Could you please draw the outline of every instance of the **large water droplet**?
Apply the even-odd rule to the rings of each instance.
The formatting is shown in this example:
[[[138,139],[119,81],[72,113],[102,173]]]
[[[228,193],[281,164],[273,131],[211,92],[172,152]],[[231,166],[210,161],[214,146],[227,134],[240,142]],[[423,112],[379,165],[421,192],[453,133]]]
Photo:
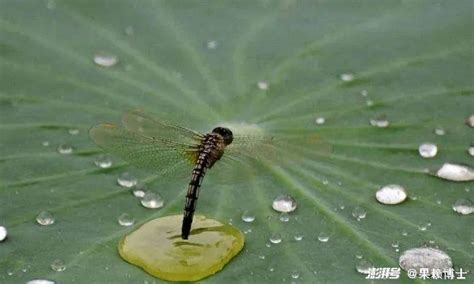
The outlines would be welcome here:
[[[365,260],[360,260],[356,265],[356,270],[360,273],[364,274],[368,274],[370,273],[370,269],[374,267],[373,264]]]
[[[315,123],[319,125],[323,125],[325,123],[326,119],[323,117],[318,117],[315,119]]]
[[[469,181],[474,180],[474,170],[468,166],[450,163],[444,163],[441,167],[441,168],[437,170],[436,175],[441,178],[452,181]]]
[[[419,273],[421,268],[428,269],[430,273],[434,269],[439,269],[442,271],[452,268],[452,261],[450,257],[444,252],[438,249],[427,247],[420,248],[413,248],[403,252],[399,258],[399,263],[400,267],[406,271],[411,269],[415,269]]]
[[[147,191],[144,196],[140,201],[142,205],[143,206],[147,208],[153,209],[157,209],[163,207],[164,203],[164,201],[160,194],[151,191]]]
[[[370,119],[370,125],[374,126],[375,127],[381,128],[385,128],[389,126],[389,122],[385,115],[380,115],[382,116],[378,116],[372,119]]]
[[[254,221],[255,219],[255,215],[252,214],[248,211],[244,211],[241,217],[241,219],[245,222],[250,223]]]
[[[43,279],[35,279],[31,280],[25,283],[28,284],[53,284],[57,283],[51,280]]]
[[[209,49],[215,49],[219,46],[218,45],[217,41],[213,40],[210,40],[206,42],[206,47]]]
[[[418,151],[421,157],[426,158],[433,158],[437,155],[438,149],[437,145],[432,143],[423,143],[419,145]]]
[[[376,193],[376,197],[377,201],[383,204],[391,205],[398,204],[406,200],[407,196],[406,190],[402,186],[395,184],[388,184],[390,185],[386,185],[379,189]]]
[[[285,212],[282,212],[279,217],[279,220],[282,222],[288,222],[290,218],[289,214]]]
[[[278,233],[274,233],[270,236],[269,241],[274,244],[277,244],[281,243],[282,239],[281,234]]]
[[[122,213],[118,218],[118,223],[122,226],[131,226],[133,225],[135,221],[133,217],[130,214],[126,213]]]
[[[468,149],[468,151],[467,151],[470,156],[474,156],[474,145],[470,145]]]
[[[345,82],[349,82],[354,80],[354,75],[351,73],[344,73],[340,75],[340,79]]]
[[[53,271],[60,272],[64,271],[66,268],[66,266],[62,260],[58,259],[57,259],[53,261],[50,266]]]
[[[264,90],[268,90],[269,87],[269,83],[266,81],[259,81],[257,84],[258,89],[266,91]]]
[[[124,172],[118,176],[117,181],[118,184],[123,187],[130,188],[136,185],[138,181],[137,178],[128,172]]]
[[[458,199],[453,205],[453,210],[458,213],[464,215],[468,215],[473,213],[474,211],[474,206],[472,202],[468,199]]]
[[[467,118],[466,122],[468,126],[473,127],[474,127],[474,114],[472,115],[471,115]]]
[[[318,236],[318,240],[321,242],[328,242],[330,237],[328,236],[330,235],[324,232],[320,232]]]
[[[99,66],[104,67],[112,67],[118,63],[118,59],[117,56],[109,54],[96,54],[93,59],[94,63]]]
[[[356,221],[360,221],[360,220],[365,218],[366,217],[366,213],[365,209],[359,206],[357,206],[353,209],[352,214],[352,216],[358,220]]]
[[[0,227],[0,242],[4,241],[6,238],[8,234],[7,229],[5,227],[1,226]]]
[[[44,226],[50,225],[54,224],[55,220],[54,216],[48,211],[42,211],[37,215],[36,219],[37,223]]]
[[[59,145],[57,149],[58,153],[63,154],[72,154],[73,152],[73,147],[71,145],[67,144],[63,144]]]
[[[288,195],[279,195],[273,200],[272,207],[275,210],[279,212],[291,212],[295,210],[297,206],[295,199]]]
[[[94,163],[95,163],[96,166],[100,168],[110,168],[112,165],[112,160],[110,156],[106,154],[102,154],[102,155],[97,156]]]

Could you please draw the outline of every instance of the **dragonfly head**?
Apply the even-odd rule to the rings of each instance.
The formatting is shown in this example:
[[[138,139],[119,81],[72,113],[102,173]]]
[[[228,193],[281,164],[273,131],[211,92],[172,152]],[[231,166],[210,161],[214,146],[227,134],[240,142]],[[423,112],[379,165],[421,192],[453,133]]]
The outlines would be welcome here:
[[[212,133],[216,133],[222,136],[224,140],[224,143],[227,145],[231,144],[233,140],[233,134],[231,130],[227,128],[223,127],[217,127],[212,130]]]

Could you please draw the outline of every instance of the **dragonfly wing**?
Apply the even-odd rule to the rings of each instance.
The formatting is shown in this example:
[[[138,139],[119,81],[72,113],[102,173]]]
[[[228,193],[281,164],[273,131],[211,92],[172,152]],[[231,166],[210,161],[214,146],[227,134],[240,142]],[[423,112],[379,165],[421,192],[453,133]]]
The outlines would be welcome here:
[[[141,168],[161,172],[174,171],[178,167],[187,167],[192,168],[192,164],[197,158],[197,151],[196,144],[189,144],[176,141],[164,136],[154,137],[135,132],[130,131],[113,124],[99,124],[90,129],[90,135],[96,144],[108,151]]]

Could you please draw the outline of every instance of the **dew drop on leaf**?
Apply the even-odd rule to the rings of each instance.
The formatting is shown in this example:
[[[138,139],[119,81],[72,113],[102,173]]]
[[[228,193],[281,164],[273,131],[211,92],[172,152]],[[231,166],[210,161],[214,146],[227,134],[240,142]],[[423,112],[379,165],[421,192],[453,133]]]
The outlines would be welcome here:
[[[364,274],[368,274],[370,271],[370,269],[374,267],[373,264],[365,260],[360,260],[356,265],[356,270],[360,273]]]
[[[279,216],[279,220],[282,222],[288,222],[290,218],[289,214],[285,212],[282,212]]]
[[[474,145],[471,145],[469,146],[467,151],[470,156],[474,156]]]
[[[374,126],[375,127],[381,128],[385,128],[389,126],[389,122],[385,115],[380,115],[382,116],[378,116],[372,119],[370,119],[370,125]]]
[[[26,284],[54,284],[57,282],[51,281],[53,280],[41,279],[32,279],[34,280],[27,281]]]
[[[296,241],[300,241],[303,240],[303,235],[299,233],[296,233],[294,236],[294,240]]]
[[[210,40],[206,42],[206,45],[207,49],[215,49],[219,46],[218,45],[217,41],[213,40]]]
[[[118,218],[117,220],[120,225],[123,226],[131,226],[133,225],[135,221],[133,217],[130,214],[126,213],[122,213]]]
[[[46,226],[54,224],[55,220],[54,216],[48,211],[42,211],[37,215],[36,219],[37,223],[41,225]]]
[[[445,132],[444,128],[438,127],[436,129],[435,127],[434,133],[439,136],[444,136],[446,134],[446,130]]]
[[[292,271],[290,276],[291,276],[292,279],[298,279],[300,276],[299,272],[295,270],[293,271]]]
[[[164,203],[164,201],[160,194],[151,191],[147,191],[144,196],[140,201],[142,205],[142,206],[151,209],[157,209],[163,207]]]
[[[147,188],[145,184],[141,182],[137,182],[137,183],[134,187],[133,185],[132,191],[133,195],[138,198],[143,198],[145,195],[145,191],[146,193]]]
[[[461,198],[461,199],[456,200],[452,207],[455,212],[462,215],[468,215],[473,213],[474,211],[474,204],[468,199]]]
[[[241,219],[245,222],[250,223],[254,221],[255,219],[255,215],[251,214],[248,210],[244,211],[241,217]]]
[[[71,135],[78,135],[80,131],[78,131],[80,130],[76,128],[72,128],[68,130],[68,133]]]
[[[99,66],[104,67],[111,67],[115,66],[118,62],[118,58],[114,55],[108,54],[96,54],[93,59],[94,63]]]
[[[399,264],[402,269],[406,271],[413,269],[419,272],[421,268],[427,268],[430,272],[434,269],[447,270],[452,268],[452,262],[451,257],[444,252],[438,249],[426,247],[422,247],[420,248],[413,248],[405,251],[400,255],[399,260]]]
[[[330,237],[329,236],[328,234],[324,232],[320,232],[318,235],[318,240],[321,242],[328,242]]]
[[[350,82],[354,80],[354,75],[351,73],[344,73],[340,75],[340,79],[345,82]]]
[[[268,90],[269,87],[269,83],[266,81],[259,81],[257,84],[258,89],[263,90],[263,91]]]
[[[438,148],[436,144],[430,143],[423,143],[419,145],[418,151],[421,157],[426,158],[433,158],[437,155],[438,151]]]
[[[324,117],[318,117],[315,119],[315,123],[318,125],[323,125],[325,122],[326,121]]]
[[[282,242],[282,238],[280,233],[274,233],[270,236],[269,241],[274,244],[278,244]]]
[[[353,209],[352,214],[352,216],[358,221],[365,218],[366,217],[366,213],[365,209],[359,206],[357,206]]]
[[[272,207],[275,210],[279,212],[291,212],[295,210],[297,206],[295,199],[288,195],[279,195],[273,200]]]
[[[471,115],[467,118],[466,122],[469,127],[474,127],[474,114],[472,115]]]
[[[53,261],[50,266],[53,271],[60,272],[64,271],[66,268],[66,266],[62,260],[58,259],[57,259]]]
[[[404,187],[401,186],[396,184],[388,184],[390,185],[386,185],[379,189],[376,193],[376,197],[377,201],[383,204],[392,205],[401,203],[406,200],[407,196],[407,193]]]
[[[130,188],[136,185],[138,181],[137,178],[130,173],[128,172],[124,172],[120,174],[117,179],[117,183],[121,186],[126,188]]]
[[[8,233],[6,228],[4,226],[0,226],[0,242],[4,241],[7,237]]]
[[[474,180],[474,170],[471,168],[467,166],[458,164],[449,163],[445,163],[436,171],[436,175],[440,178],[452,181],[469,181]]]
[[[57,149],[58,153],[66,155],[74,153],[73,152],[73,147],[71,145],[67,144],[63,144],[59,145]]]
[[[112,160],[110,156],[106,154],[102,154],[98,156],[97,156],[94,162],[97,167],[102,168],[110,168],[112,165]]]

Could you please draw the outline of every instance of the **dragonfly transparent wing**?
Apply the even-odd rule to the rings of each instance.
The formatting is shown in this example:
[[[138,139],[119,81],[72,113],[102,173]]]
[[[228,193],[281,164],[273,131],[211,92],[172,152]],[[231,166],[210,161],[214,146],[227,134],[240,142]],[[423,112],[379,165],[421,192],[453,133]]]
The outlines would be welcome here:
[[[172,125],[166,126],[160,123],[156,126],[162,131],[147,129],[156,125],[149,122],[143,132],[135,132],[118,126],[113,124],[101,124],[93,127],[90,131],[90,135],[96,144],[108,151],[141,168],[164,174],[168,172],[173,172],[179,170],[185,170],[191,172],[192,166],[198,155],[197,148],[200,142],[200,136],[194,133],[191,138],[188,132]],[[188,138],[185,142],[176,139],[183,134]],[[151,136],[152,133],[157,136]]]

